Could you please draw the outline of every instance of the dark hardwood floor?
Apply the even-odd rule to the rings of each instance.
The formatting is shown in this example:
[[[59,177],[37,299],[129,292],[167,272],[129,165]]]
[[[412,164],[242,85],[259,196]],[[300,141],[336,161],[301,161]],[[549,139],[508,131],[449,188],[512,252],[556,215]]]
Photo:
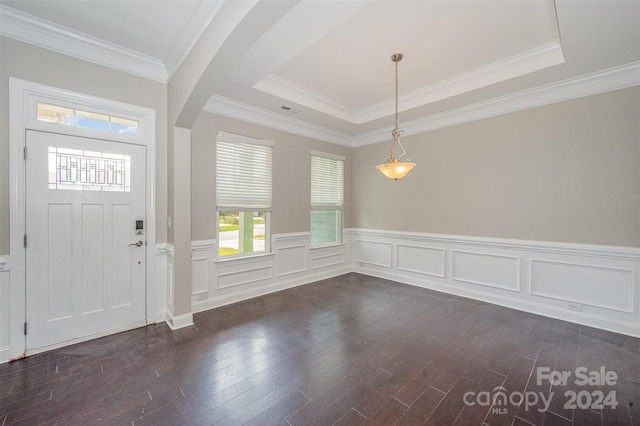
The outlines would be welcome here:
[[[194,315],[195,326],[172,332],[163,323],[32,356],[0,367],[0,425],[18,424],[229,425],[393,425],[633,425],[640,425],[640,340],[633,338],[357,274],[349,274]],[[572,374],[565,383],[552,386],[548,379],[537,380],[540,374],[555,370]],[[602,367],[608,373],[607,383],[597,379]],[[576,409],[572,409],[571,393],[576,394]],[[590,384],[582,384],[583,375],[591,379]]]

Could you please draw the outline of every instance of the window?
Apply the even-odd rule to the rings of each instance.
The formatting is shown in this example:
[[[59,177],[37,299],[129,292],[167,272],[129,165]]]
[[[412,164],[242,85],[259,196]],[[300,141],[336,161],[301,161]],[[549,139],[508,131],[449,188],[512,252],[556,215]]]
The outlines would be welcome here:
[[[270,239],[269,230],[272,194],[272,150],[273,142],[222,132],[216,132],[216,196],[219,257],[270,251]]]
[[[320,245],[341,242],[343,207],[344,165],[344,157],[321,153],[312,152],[311,157],[311,245]]]
[[[54,123],[65,125],[130,135],[139,135],[140,131],[140,123],[134,120],[102,113],[92,112],[39,102],[37,104],[37,117],[38,121]]]

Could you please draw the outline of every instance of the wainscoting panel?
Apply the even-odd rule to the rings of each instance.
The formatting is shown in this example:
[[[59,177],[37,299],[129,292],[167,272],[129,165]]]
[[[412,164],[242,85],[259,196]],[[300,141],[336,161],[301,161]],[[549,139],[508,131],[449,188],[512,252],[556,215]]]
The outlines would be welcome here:
[[[353,248],[352,271],[469,298],[633,336],[640,337],[640,249],[632,248],[485,238],[362,229],[351,229],[348,234]]]
[[[193,295],[199,295],[203,293],[208,293],[209,271],[209,259],[206,257],[199,258],[192,258],[191,264],[192,268],[191,272],[193,285],[191,290]]]
[[[266,262],[260,262],[253,266],[238,268],[227,268],[232,270],[228,272],[220,272],[217,274],[218,284],[217,289],[224,289],[262,281],[269,280],[273,277],[273,265]]]
[[[215,241],[194,241],[192,288],[197,294],[192,295],[192,311],[197,312],[350,272],[356,272],[465,297],[624,334],[640,337],[640,249],[556,243],[359,229],[349,229],[344,232],[344,243],[325,247],[311,247],[309,233],[280,234],[272,236],[272,253],[259,256],[220,260],[216,258]],[[172,288],[172,275],[169,271],[166,286]],[[209,266],[206,274],[204,268],[205,262]]]
[[[520,292],[519,267],[519,258],[515,257],[501,256],[490,254],[452,250],[452,280],[474,284],[499,288],[516,292]]]
[[[192,284],[191,289],[191,298],[192,302],[199,300],[203,300],[207,299],[210,288],[209,284],[212,278],[213,262],[216,256],[217,250],[217,240],[201,240],[196,242],[192,242],[191,269]]]
[[[279,247],[276,252],[277,266],[277,276],[279,277],[304,272],[307,270],[307,258],[308,248],[306,244],[283,247]]]
[[[546,297],[630,313],[634,312],[633,299],[633,293],[634,271],[630,270],[577,264],[531,259],[531,294]]]
[[[331,246],[311,248],[309,232],[272,235],[271,243],[272,252],[253,256],[219,259],[216,255],[216,241],[192,241],[192,311],[198,312],[269,293],[339,275],[350,272],[351,266],[348,256],[348,244],[339,244]],[[205,258],[208,265],[208,274],[204,273]]]
[[[413,245],[401,244],[396,244],[397,252],[397,269],[403,271],[410,272],[438,277],[445,278],[445,265],[446,251],[439,248],[426,247]]]
[[[315,270],[324,268],[329,267],[342,265],[345,261],[345,256],[343,252],[337,253],[320,253],[316,252],[312,254],[311,263],[311,269]]]
[[[10,321],[10,265],[9,256],[0,256],[0,364],[3,363],[8,362],[10,355],[9,325]]]
[[[162,245],[162,247],[159,251],[163,256],[165,260],[166,270],[166,276],[164,279],[166,282],[166,299],[164,320],[170,329],[175,330],[193,325],[193,316],[191,312],[180,315],[174,315],[174,285],[175,281],[174,272],[174,245],[166,243]]]
[[[174,276],[173,269],[174,265],[173,260],[174,260],[173,253],[168,257],[167,272],[167,304],[169,307],[173,307],[174,283]]]
[[[391,242],[356,239],[355,243],[356,259],[357,262],[388,268],[392,268],[392,261],[393,243]]]
[[[173,252],[173,248],[172,244],[163,243],[159,244],[156,244],[156,266],[155,264],[156,270],[155,276],[156,282],[156,322],[161,322],[166,320],[166,315],[169,298],[168,280],[170,275],[172,278],[172,271],[169,271],[169,264],[172,264]]]

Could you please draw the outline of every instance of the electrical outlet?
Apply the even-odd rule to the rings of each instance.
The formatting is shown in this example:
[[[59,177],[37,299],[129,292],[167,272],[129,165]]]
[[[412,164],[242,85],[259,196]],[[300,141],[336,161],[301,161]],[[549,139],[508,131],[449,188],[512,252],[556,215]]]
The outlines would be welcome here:
[[[170,229],[172,228],[172,217],[167,217],[167,228]]]
[[[202,293],[197,295],[197,301],[202,301],[207,299],[207,295],[206,293]]]
[[[581,304],[568,302],[567,305],[567,309],[569,310],[581,312],[583,309],[583,305]]]

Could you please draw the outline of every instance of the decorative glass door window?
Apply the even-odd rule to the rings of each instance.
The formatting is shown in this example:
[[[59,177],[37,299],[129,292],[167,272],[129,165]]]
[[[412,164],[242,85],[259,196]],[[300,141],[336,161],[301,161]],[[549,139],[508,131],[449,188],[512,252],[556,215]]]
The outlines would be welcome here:
[[[131,182],[131,157],[127,155],[88,151],[56,147],[48,147],[48,165],[49,189],[67,190],[98,191],[130,192]]]

